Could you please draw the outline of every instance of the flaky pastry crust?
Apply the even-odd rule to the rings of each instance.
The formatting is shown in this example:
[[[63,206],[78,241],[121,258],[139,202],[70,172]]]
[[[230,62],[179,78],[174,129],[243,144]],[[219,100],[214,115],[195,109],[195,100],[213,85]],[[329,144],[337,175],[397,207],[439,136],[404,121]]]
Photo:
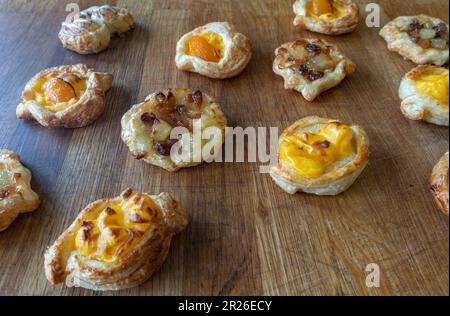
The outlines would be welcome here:
[[[278,164],[271,168],[270,174],[276,184],[288,193],[293,194],[301,192],[319,195],[336,195],[345,191],[351,186],[367,165],[369,160],[369,140],[367,134],[360,126],[354,125],[349,128],[351,128],[356,144],[356,149],[354,153],[346,158],[336,162],[328,168],[328,171],[320,177],[310,179],[303,177],[296,173],[292,167],[280,160]],[[320,129],[322,125],[338,121],[330,119],[322,118],[314,116],[310,116],[299,120],[283,131],[279,139],[279,143],[290,136],[305,132],[314,132]]]
[[[181,114],[173,119],[177,123],[166,125],[170,135],[170,129],[183,124],[177,124],[186,117],[187,125],[192,124],[194,119],[201,123],[201,127],[194,125],[203,132],[207,127],[217,127],[221,132],[221,139],[217,139],[218,145],[223,144],[227,120],[219,105],[209,96],[199,91],[193,91],[189,89],[179,88],[174,89],[167,89],[162,92],[154,93],[146,97],[145,101],[135,105],[123,116],[121,121],[122,131],[121,135],[122,139],[129,148],[132,155],[136,158],[145,162],[162,168],[168,171],[174,172],[182,168],[192,167],[203,163],[203,156],[199,161],[182,159],[181,156],[170,156],[171,147],[177,142],[176,140],[169,144],[170,139],[166,137],[162,140],[156,140],[156,134],[158,130],[158,124],[167,124],[166,119],[161,117],[157,112],[159,107],[168,107],[167,103],[172,103],[173,109],[168,112],[169,117],[174,113]],[[192,143],[192,126],[189,127],[190,139],[188,144],[178,141],[182,146],[190,146],[192,155],[193,146],[188,145]],[[186,109],[193,105],[200,111],[197,114],[190,115]],[[195,101],[191,104],[185,100],[188,98],[193,98],[200,101]],[[170,97],[173,101],[168,101]],[[179,111],[181,107],[184,109]]]
[[[430,179],[430,188],[436,203],[440,210],[447,215],[449,214],[449,152],[447,152],[438,162],[433,169]]]
[[[26,85],[22,94],[21,103],[17,106],[16,113],[17,117],[23,119],[34,119],[39,122],[42,126],[50,128],[58,128],[62,127],[69,128],[77,128],[86,126],[92,123],[104,112],[106,104],[106,99],[105,94],[111,87],[113,79],[113,75],[109,73],[104,73],[96,72],[90,66],[81,64],[71,65],[55,67],[43,70],[33,77]],[[86,89],[82,95],[78,97],[76,103],[59,111],[53,112],[49,110],[41,103],[36,100],[36,92],[33,88],[39,80],[42,80],[47,76],[53,75],[58,76],[73,74],[83,80],[86,80]]]
[[[410,60],[419,65],[428,64],[433,64],[441,66],[448,63],[449,56],[448,35],[449,26],[440,19],[423,15],[416,16],[401,16],[386,24],[380,31],[379,35],[386,40],[389,50],[396,52],[405,58]],[[435,28],[440,24],[445,26],[445,29],[443,33],[443,38],[447,43],[445,48],[425,48],[413,41],[415,39],[407,32],[414,21],[419,21],[420,23],[427,24]]]
[[[251,41],[244,35],[236,31],[234,26],[226,22],[213,22],[197,28],[181,37],[177,44],[175,61],[178,69],[198,73],[205,76],[216,79],[224,79],[233,77],[239,75],[246,67],[250,61],[252,56],[252,48]],[[189,38],[206,33],[215,33],[221,36],[224,44],[224,55],[219,62],[209,62],[195,56],[187,55],[185,51],[186,44]]]
[[[16,219],[19,214],[33,211],[39,207],[40,203],[39,197],[31,188],[30,182],[31,180],[31,172],[21,164],[19,156],[10,150],[0,149],[0,232],[8,228],[12,222]]]
[[[360,21],[360,14],[358,6],[350,0],[331,0],[342,8],[345,14],[335,19],[325,20],[310,16],[308,16],[307,9],[308,2],[312,0],[297,0],[293,6],[294,12],[296,16],[294,20],[294,25],[306,30],[329,35],[338,35],[353,32],[357,27]]]
[[[426,65],[419,65],[406,74],[402,80],[399,89],[399,96],[402,100],[401,105],[401,110],[405,117],[412,120],[420,120],[431,123],[444,126],[449,126],[449,104],[437,99],[430,95],[419,92],[416,88],[416,81],[420,79],[423,75],[439,74],[446,70],[445,68],[436,66]]]
[[[323,92],[336,86],[349,74],[353,73],[356,69],[356,65],[342,53],[338,47],[320,39],[302,39],[286,43],[275,50],[275,59],[273,63],[273,71],[284,79],[284,83],[285,89],[293,89],[301,93],[306,100],[312,101]],[[320,73],[321,77],[312,81],[307,79],[299,71],[300,67],[308,62],[312,55],[299,57],[295,53],[300,47],[309,47],[311,46],[320,48],[325,52],[337,63],[332,69],[328,69]]]
[[[126,289],[140,284],[147,280],[162,264],[167,256],[173,236],[183,230],[187,224],[186,212],[177,201],[172,198],[169,193],[162,193],[158,195],[152,195],[142,194],[136,197],[129,188],[118,197],[111,199],[105,199],[96,201],[87,206],[77,217],[67,230],[58,238],[52,246],[47,249],[44,255],[45,263],[45,273],[48,281],[54,285],[65,281],[68,287],[76,286],[98,291]],[[113,261],[104,261],[86,257],[77,250],[75,240],[79,231],[85,229],[84,233],[88,239],[93,232],[88,231],[93,228],[88,223],[99,219],[102,213],[108,210],[114,212],[109,206],[135,199],[138,207],[142,195],[152,200],[157,207],[149,210],[151,225],[146,231],[127,230],[129,234],[139,236],[139,241],[126,254]],[[137,216],[135,223],[147,224],[148,222]]]
[[[101,6],[94,6],[80,12],[85,15],[98,22],[103,23],[107,26],[112,36],[113,35],[120,35],[129,31],[134,28],[134,19],[131,13],[126,9],[108,5]]]

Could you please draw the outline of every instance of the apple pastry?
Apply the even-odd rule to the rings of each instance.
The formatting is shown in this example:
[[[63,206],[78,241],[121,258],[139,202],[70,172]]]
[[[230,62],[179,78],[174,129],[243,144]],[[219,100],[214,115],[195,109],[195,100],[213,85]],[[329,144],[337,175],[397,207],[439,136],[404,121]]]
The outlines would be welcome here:
[[[22,95],[21,102],[17,107],[16,113],[18,118],[25,119],[34,119],[44,126],[50,128],[57,128],[61,127],[70,128],[76,128],[83,127],[92,123],[102,114],[105,109],[106,100],[105,94],[111,87],[113,78],[113,74],[95,72],[90,66],[81,64],[49,68],[40,72],[31,79],[26,85]]]
[[[357,66],[349,59],[343,55],[338,47],[320,39],[301,39],[293,42],[285,43],[274,52],[276,56],[273,65],[273,71],[284,78],[285,85],[285,89],[293,89],[301,93],[306,100],[312,101],[320,94],[324,91],[336,86],[349,74],[353,73]]]
[[[21,164],[19,157],[16,153],[4,149],[0,149],[0,232],[8,228],[12,222],[16,219],[19,214],[33,211],[39,207],[40,203],[39,197],[31,188],[30,182],[31,180],[31,172]]]
[[[193,134],[195,129],[201,135],[207,128],[215,128],[218,133],[213,140],[215,145],[210,156],[215,156],[214,151],[223,144],[227,120],[219,105],[209,96],[199,91],[192,91],[188,89],[176,88],[148,95],[144,102],[133,106],[122,118],[122,138],[129,148],[133,156],[150,164],[161,167],[169,171],[176,171],[182,168],[195,166],[203,163],[203,154],[204,140],[201,140],[196,148]],[[177,138],[172,137],[173,128],[181,128],[185,133]],[[195,158],[195,147],[202,157]],[[186,154],[179,154],[180,148]]]
[[[449,126],[449,70],[443,67],[428,65],[420,65],[407,73],[401,82],[399,90],[399,95],[402,100],[401,107],[404,116],[412,120],[421,120],[438,125]]]
[[[163,263],[167,257],[171,242],[173,236],[183,230],[187,224],[186,214],[180,203],[175,200],[167,193],[162,193],[158,195],[150,195],[142,193],[135,193],[129,188],[116,198],[99,200],[88,205],[77,217],[70,227],[45,251],[45,274],[50,283],[54,285],[64,282],[70,287],[81,287],[97,291],[125,289],[138,285],[148,279]]]
[[[336,195],[345,191],[351,186],[366,166],[369,160],[368,137],[364,130],[358,126],[350,126],[335,120],[327,119],[313,116],[301,119],[286,129],[279,138],[279,163],[271,169],[270,174],[276,184],[288,193],[293,194],[297,192],[302,192],[319,195]]]
[[[214,22],[197,28],[181,37],[177,44],[175,61],[178,69],[197,73],[211,78],[220,79],[230,78],[239,75],[247,66],[252,56],[252,49],[250,40],[244,35],[237,32],[233,26],[226,22]]]
[[[397,52],[401,55],[417,64],[433,64],[441,66],[448,63],[449,55],[449,25],[437,18],[430,17],[425,15],[419,15],[417,16],[400,16],[390,22],[381,29],[380,34],[386,41],[389,50]]]
[[[134,19],[130,12],[126,9],[108,5],[104,5],[100,6],[94,6],[87,9],[81,12],[81,14],[86,16],[93,20],[97,21],[106,25],[109,30],[111,35],[121,35],[131,30],[134,26]]]
[[[438,162],[433,169],[430,179],[431,192],[439,209],[447,215],[449,214],[449,153],[447,152]]]
[[[355,30],[360,21],[360,14],[358,6],[350,0],[297,0],[293,6],[296,17],[294,21],[294,25],[310,31],[331,35],[336,35],[349,33]]]

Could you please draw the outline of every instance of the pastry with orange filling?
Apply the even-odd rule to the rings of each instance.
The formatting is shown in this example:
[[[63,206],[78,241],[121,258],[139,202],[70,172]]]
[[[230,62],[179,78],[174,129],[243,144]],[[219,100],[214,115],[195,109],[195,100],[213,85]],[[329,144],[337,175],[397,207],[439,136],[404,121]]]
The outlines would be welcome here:
[[[150,195],[143,193],[135,193],[129,188],[118,197],[96,201],[87,206],[77,217],[70,227],[65,231],[45,253],[45,274],[50,283],[55,284],[65,282],[67,286],[81,287],[94,290],[116,290],[128,288],[138,285],[148,279],[163,263],[167,256],[173,236],[182,231],[187,225],[186,213],[179,203],[167,193],[162,193],[158,195]]]
[[[188,71],[195,72],[208,77],[218,79],[225,79],[239,75],[247,66],[252,56],[251,43],[249,39],[244,35],[237,32],[233,26],[226,22],[214,22],[197,28],[181,37],[177,44],[175,61],[178,69]]]
[[[296,17],[294,21],[294,25],[307,30],[324,34],[333,35],[345,34],[354,31],[360,22],[360,15],[359,8],[352,0],[297,0],[293,6]]]
[[[428,64],[434,64],[440,66],[448,63],[449,55],[449,25],[440,19],[424,15],[416,16],[401,16],[386,24],[380,31],[380,36],[386,40],[389,50],[396,52],[405,58],[410,60],[419,65]]]
[[[194,91],[182,88],[175,88],[148,95],[144,102],[133,106],[123,117],[121,122],[122,128],[122,138],[129,148],[133,156],[150,164],[161,167],[171,172],[201,164],[205,157],[202,153],[207,145],[215,145],[210,148],[211,157],[215,156],[224,142],[227,120],[219,105],[208,95],[198,90]],[[214,132],[209,141],[194,137],[194,131],[201,138],[206,129]]]
[[[408,118],[412,120],[420,120],[438,125],[449,126],[449,70],[443,67],[427,65],[421,65],[408,72],[402,80],[399,89],[399,95],[402,100],[401,105],[402,113]]]
[[[33,211],[39,207],[40,203],[39,197],[31,188],[30,182],[32,174],[28,169],[21,164],[19,156],[10,150],[0,149],[0,232],[8,228],[11,224],[18,216],[19,214]]]
[[[112,74],[95,72],[89,65],[78,64],[72,65],[55,67],[44,70],[35,75],[26,85],[22,95],[21,102],[17,107],[16,113],[18,118],[25,119],[34,119],[39,122],[42,126],[53,128],[65,127],[66,128],[74,128],[83,127],[92,123],[102,114],[105,109],[106,103],[105,93],[111,88],[113,78]]]
[[[284,78],[285,85],[285,89],[293,89],[301,93],[306,100],[312,101],[324,91],[336,86],[349,74],[353,73],[356,69],[356,65],[342,53],[338,47],[320,39],[301,39],[293,42],[289,42],[276,49],[275,54],[276,56],[273,65],[273,71]]]
[[[433,169],[430,179],[430,188],[436,203],[439,208],[444,214],[449,215],[449,152],[447,152],[438,162]]]
[[[279,138],[279,163],[271,169],[270,174],[274,181],[285,191],[291,194],[302,192],[319,195],[337,195],[348,189],[354,182],[366,166],[369,160],[368,141],[368,136],[361,127],[354,125],[350,126],[335,120],[327,119],[313,116],[301,119],[286,129]]]

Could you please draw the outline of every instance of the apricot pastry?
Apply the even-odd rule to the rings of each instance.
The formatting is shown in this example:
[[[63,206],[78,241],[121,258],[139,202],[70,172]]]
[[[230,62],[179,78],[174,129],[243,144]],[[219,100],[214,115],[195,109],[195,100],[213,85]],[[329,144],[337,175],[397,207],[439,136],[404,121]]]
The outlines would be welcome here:
[[[407,73],[401,82],[399,90],[399,95],[402,100],[401,109],[404,116],[412,120],[421,120],[438,125],[449,126],[449,70],[443,67],[427,65],[420,65]]]
[[[180,203],[175,200],[167,193],[162,193],[158,195],[150,195],[143,193],[135,193],[129,188],[118,197],[96,201],[87,206],[77,217],[70,227],[45,251],[45,273],[48,281],[54,285],[65,282],[68,287],[76,286],[98,291],[111,290],[118,290],[133,287],[147,280],[163,263],[167,256],[173,236],[183,230],[187,224],[186,214]]]
[[[349,59],[343,55],[338,47],[320,39],[302,39],[284,44],[275,51],[276,56],[273,65],[273,71],[284,78],[285,84],[285,89],[293,89],[301,93],[306,100],[312,101],[320,94],[324,91],[336,86],[349,74],[354,72],[356,68],[355,64]]]
[[[8,228],[13,221],[17,218],[19,214],[33,211],[39,207],[40,203],[39,197],[31,188],[30,182],[31,180],[31,172],[21,164],[19,156],[10,150],[0,149],[0,232]]]
[[[439,208],[444,214],[449,215],[449,152],[447,152],[438,162],[433,169],[430,179],[430,188],[436,203]]]
[[[112,74],[95,72],[90,66],[81,64],[55,67],[44,70],[35,75],[26,85],[22,95],[21,102],[17,107],[16,113],[18,118],[25,119],[34,119],[44,126],[50,128],[57,128],[61,127],[70,128],[76,128],[85,126],[94,122],[104,112],[106,101],[105,94],[111,87],[113,78]]]
[[[417,16],[402,16],[398,17],[384,26],[380,31],[380,35],[386,40],[389,50],[397,52],[405,58],[410,60],[417,64],[433,64],[441,66],[448,63],[449,53],[449,25],[437,18],[431,17],[424,15]]]
[[[294,21],[294,25],[307,30],[324,34],[335,35],[349,33],[355,30],[360,21],[359,7],[352,0],[297,0],[293,6],[296,17]]]
[[[182,168],[196,166],[203,162],[203,155],[195,159],[194,130],[198,132],[200,137],[207,128],[214,128],[217,133],[212,140],[215,144],[210,156],[214,156],[218,148],[223,144],[227,120],[219,105],[209,96],[199,91],[192,91],[188,89],[176,88],[148,95],[144,102],[133,106],[122,118],[122,138],[129,148],[133,156],[150,164],[161,167],[169,171],[176,171]],[[171,137],[175,128],[180,128],[184,130],[184,136]],[[201,141],[197,147],[198,152],[202,152],[205,142]],[[189,153],[180,155],[180,150]]]
[[[364,130],[358,126],[350,126],[335,120],[327,119],[313,116],[301,119],[286,129],[279,138],[279,163],[271,169],[270,175],[278,186],[288,193],[304,192],[319,195],[337,195],[348,189],[354,182],[366,166],[369,160],[368,137]]]
[[[235,27],[226,22],[214,22],[197,28],[181,37],[177,44],[176,55],[175,61],[178,69],[188,71],[195,72],[211,78],[222,79],[230,78],[239,75],[247,66],[252,56],[251,43],[249,39],[243,34],[236,32]]]

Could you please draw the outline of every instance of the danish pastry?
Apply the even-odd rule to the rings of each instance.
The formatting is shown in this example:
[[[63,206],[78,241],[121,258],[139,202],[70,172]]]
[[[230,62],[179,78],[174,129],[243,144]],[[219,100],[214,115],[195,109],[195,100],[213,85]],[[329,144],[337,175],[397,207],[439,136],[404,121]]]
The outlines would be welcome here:
[[[449,54],[449,26],[440,19],[431,17],[424,15],[416,16],[400,16],[390,22],[381,29],[380,34],[386,41],[389,50],[397,52],[401,55],[417,64],[433,64],[441,66],[448,62]]]
[[[285,84],[285,89],[293,89],[301,93],[306,100],[312,101],[322,92],[338,85],[347,75],[355,71],[356,65],[349,59],[343,55],[338,47],[320,39],[301,39],[293,42],[285,43],[274,52],[276,56],[273,65],[273,71],[284,78]]]
[[[431,191],[433,195],[437,205],[441,211],[448,215],[449,213],[449,153],[447,152],[439,161],[434,168],[431,175],[430,179]]]
[[[217,147],[222,145],[224,140],[227,121],[225,116],[218,104],[213,101],[211,97],[199,91],[192,91],[188,89],[176,88],[148,95],[144,102],[133,106],[123,117],[121,122],[122,128],[122,138],[130,150],[133,156],[150,164],[161,167],[169,171],[176,171],[183,168],[199,165],[203,160],[203,155],[198,159],[191,159],[194,155],[194,138],[193,133],[195,129],[201,134],[206,128],[215,127],[219,135],[215,139]],[[173,139],[171,133],[175,127],[185,128],[189,137],[184,137]],[[188,157],[178,154],[178,150],[171,150],[176,143],[189,152]],[[203,152],[204,143],[200,142],[200,146]]]
[[[16,114],[18,118],[25,119],[34,119],[44,126],[50,128],[57,128],[61,127],[70,128],[76,128],[85,126],[91,124],[102,114],[105,109],[105,92],[111,88],[113,78],[113,74],[95,72],[90,66],[81,64],[49,68],[40,72],[31,79],[26,85],[22,95],[21,102],[17,107]]]
[[[336,195],[348,189],[365,168],[369,160],[368,137],[364,130],[358,126],[349,126],[338,121],[313,116],[303,118],[286,129],[281,135],[279,141],[279,163],[271,169],[270,174],[274,181],[285,191],[291,194],[302,192],[320,195]]]
[[[19,157],[16,153],[4,149],[0,149],[0,232],[9,227],[12,222],[16,219],[19,214],[33,211],[39,207],[40,202],[39,197],[31,188],[30,182],[31,180],[31,172],[21,164]]]
[[[64,47],[80,54],[87,54],[98,53],[105,49],[109,46],[111,38],[115,34],[120,35],[132,29],[134,25],[134,19],[130,12],[124,8],[120,8],[107,5],[91,7],[70,18],[68,21],[63,22],[59,33],[59,37]]]
[[[237,32],[233,26],[226,22],[214,22],[197,28],[181,37],[177,44],[175,61],[178,69],[197,73],[211,78],[220,79],[230,78],[238,75],[245,69],[252,57],[252,49],[250,40],[244,35]]]
[[[399,90],[399,95],[402,100],[401,109],[404,115],[411,120],[421,120],[439,125],[449,126],[449,70],[443,67],[427,65],[420,65],[407,73],[401,82]]]
[[[293,6],[296,17],[294,21],[294,25],[310,31],[331,35],[336,35],[349,33],[355,30],[360,21],[360,14],[358,6],[350,0],[297,0]]]
[[[180,204],[167,193],[156,195],[134,193],[129,189],[116,198],[99,200],[92,203],[83,210],[68,229],[45,251],[45,273],[47,278],[53,285],[65,282],[68,287],[76,286],[98,291],[109,290],[118,290],[133,287],[145,281],[160,267],[167,257],[172,237],[184,229],[187,224],[186,214]]]

